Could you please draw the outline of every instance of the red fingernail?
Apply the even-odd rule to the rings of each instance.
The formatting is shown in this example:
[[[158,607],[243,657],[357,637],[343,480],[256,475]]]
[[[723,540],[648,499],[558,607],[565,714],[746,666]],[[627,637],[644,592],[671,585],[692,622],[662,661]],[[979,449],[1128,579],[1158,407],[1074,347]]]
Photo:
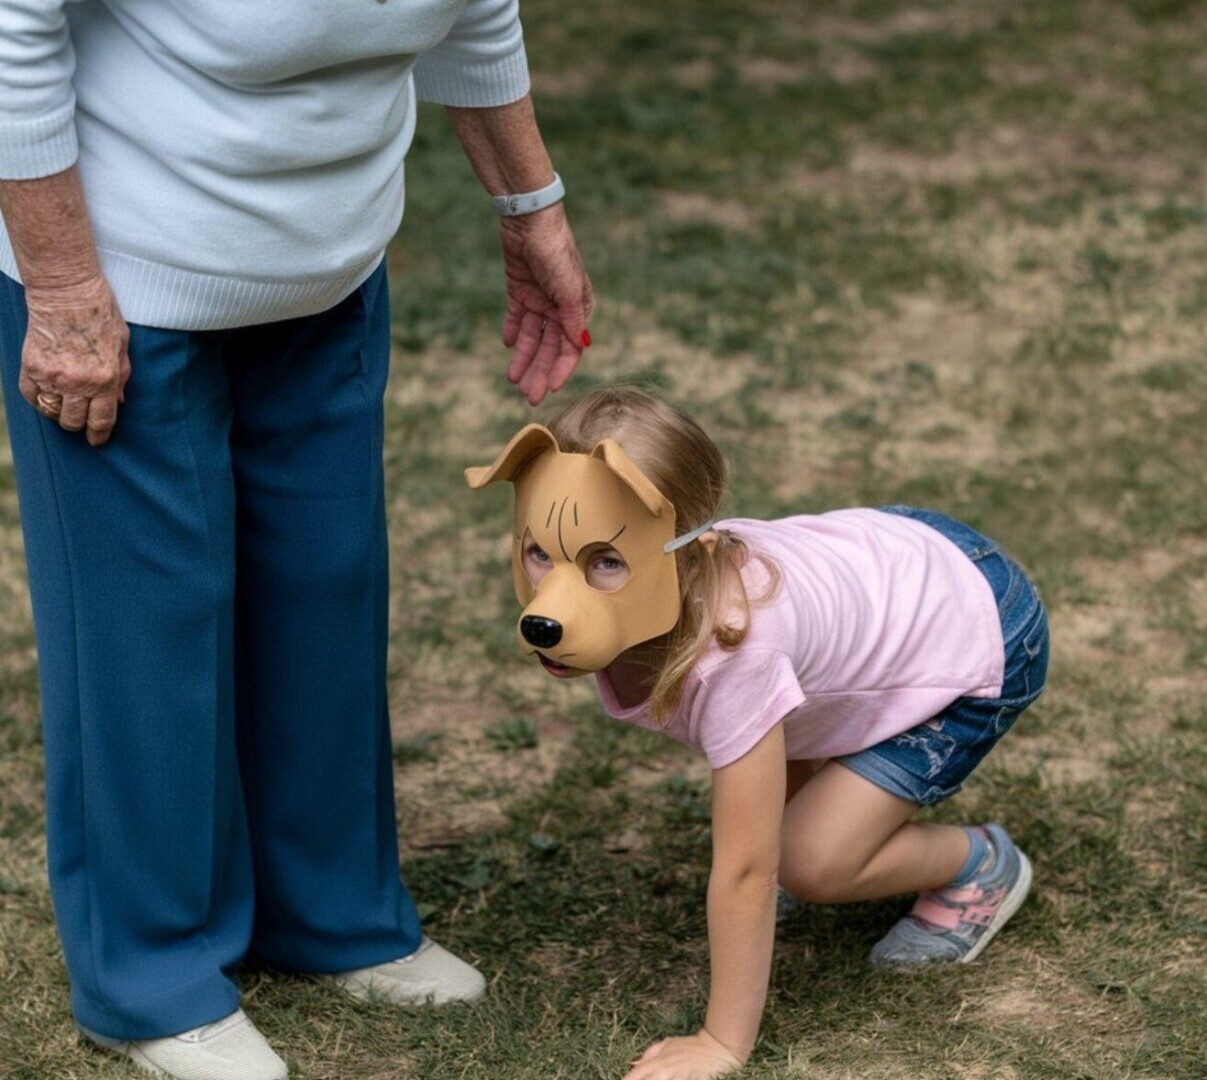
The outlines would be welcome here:
[[[588,329],[583,329],[581,336],[582,347],[585,348],[590,347],[591,343],[591,337]]]

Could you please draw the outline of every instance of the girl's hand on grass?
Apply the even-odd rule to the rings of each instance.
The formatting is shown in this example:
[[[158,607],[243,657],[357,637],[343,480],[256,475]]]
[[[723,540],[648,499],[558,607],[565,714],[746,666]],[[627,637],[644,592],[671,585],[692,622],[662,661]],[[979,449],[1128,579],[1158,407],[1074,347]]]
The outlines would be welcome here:
[[[506,375],[534,406],[549,392],[558,391],[573,373],[583,351],[590,343],[588,324],[593,306],[592,291],[561,203],[535,213],[500,219],[507,299],[502,341],[515,351]]]
[[[693,1036],[664,1039],[650,1046],[625,1076],[624,1080],[708,1080],[723,1076],[741,1068],[743,1062],[725,1046],[702,1029]]]

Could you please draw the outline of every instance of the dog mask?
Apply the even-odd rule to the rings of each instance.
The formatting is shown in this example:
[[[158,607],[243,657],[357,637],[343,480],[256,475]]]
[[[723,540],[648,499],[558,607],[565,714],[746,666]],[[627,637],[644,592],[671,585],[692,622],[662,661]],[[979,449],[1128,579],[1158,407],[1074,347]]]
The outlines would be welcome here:
[[[675,508],[612,439],[604,439],[588,454],[561,452],[552,433],[540,424],[529,424],[516,434],[491,466],[466,469],[466,482],[475,490],[497,481],[511,481],[516,489],[511,569],[517,596],[523,608],[516,633],[526,655],[539,654],[582,675],[605,668],[627,649],[672,630],[680,615],[680,595],[674,548],[692,540],[701,530],[675,541]],[[629,568],[629,577],[618,590],[606,592],[587,584],[587,561],[602,545],[615,549]],[[523,567],[523,545],[526,532],[547,553],[551,565],[534,590]]]

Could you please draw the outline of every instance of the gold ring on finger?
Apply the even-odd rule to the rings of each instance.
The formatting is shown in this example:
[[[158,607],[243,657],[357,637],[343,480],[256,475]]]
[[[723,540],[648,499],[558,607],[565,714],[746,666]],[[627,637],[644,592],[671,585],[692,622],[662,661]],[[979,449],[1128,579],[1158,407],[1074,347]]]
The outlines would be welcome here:
[[[57,418],[60,414],[62,407],[62,396],[55,394],[51,394],[41,390],[36,396],[36,400],[38,407],[43,414],[51,418]]]

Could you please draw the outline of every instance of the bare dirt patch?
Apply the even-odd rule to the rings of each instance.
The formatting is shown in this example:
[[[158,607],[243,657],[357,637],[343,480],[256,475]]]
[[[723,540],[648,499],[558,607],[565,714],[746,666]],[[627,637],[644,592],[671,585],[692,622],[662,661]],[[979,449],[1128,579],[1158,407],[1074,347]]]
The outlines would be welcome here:
[[[555,99],[581,96],[595,89],[610,76],[607,66],[600,62],[587,61],[557,71],[537,66],[531,72],[532,93],[538,101],[543,98]]]
[[[896,6],[887,17],[873,21],[838,15],[821,15],[810,19],[808,25],[817,38],[824,40],[844,40],[862,43],[878,43],[896,35],[920,35],[940,33],[954,37],[963,37],[974,33],[992,29],[998,17],[989,7],[977,4],[943,5],[931,8],[914,4]]]
[[[706,90],[712,85],[716,72],[716,64],[712,59],[705,57],[699,57],[694,60],[674,65],[671,70],[671,76],[675,84],[683,89],[694,90]]]
[[[668,219],[678,222],[704,221],[742,232],[752,232],[759,222],[759,213],[748,204],[736,200],[718,199],[699,193],[677,192],[667,192],[660,199],[662,211]]]
[[[1025,335],[1027,326],[1013,310],[975,307],[947,302],[932,295],[899,297],[895,313],[866,313],[863,318],[864,331],[854,348],[855,362],[835,374],[836,386],[820,393],[814,385],[795,390],[777,389],[763,400],[766,408],[783,422],[780,494],[785,497],[816,480],[842,477],[850,455],[866,444],[868,424],[892,430],[893,438],[878,441],[873,452],[876,462],[896,475],[922,475],[943,464],[963,463],[967,480],[972,478],[971,468],[1006,469],[1014,456],[998,425],[978,423],[977,404],[988,397],[981,385],[989,357],[1008,357]]]
[[[743,63],[740,69],[740,76],[743,81],[753,85],[768,88],[796,84],[818,70],[818,65],[811,60],[803,57],[792,61],[767,57],[752,59]]]
[[[982,130],[961,132],[950,151],[938,154],[871,144],[858,145],[852,153],[849,169],[857,177],[892,176],[910,181],[929,183],[964,183],[983,178],[1001,179],[1026,176],[1031,184],[1078,171],[1105,170],[1122,179],[1153,189],[1171,189],[1182,180],[1183,170],[1178,163],[1153,155],[1120,158],[1115,135],[1107,128],[1040,130],[1011,125],[996,125]]]
[[[431,758],[397,765],[395,771],[401,837],[405,850],[420,850],[458,846],[473,835],[504,829],[508,823],[507,808],[519,799],[547,787],[570,745],[574,729],[556,716],[555,708],[529,716],[537,733],[536,746],[506,749],[488,735],[509,713],[502,704],[487,697],[441,697],[433,695],[414,702],[399,701],[392,710],[392,734],[396,747],[427,739]],[[394,697],[406,697],[403,688]]]
[[[1052,1009],[1052,987],[1038,988],[1033,983],[1033,975],[1028,973],[1026,985],[1009,984],[983,1002],[977,1011],[986,1023],[993,1026],[1024,1024],[1030,1029],[1039,1032],[1053,1032],[1062,1029],[1067,1021],[1067,1008],[1076,1008],[1082,1016],[1104,1018],[1111,1016],[1111,1010],[1102,1008],[1101,999],[1096,999],[1082,988],[1069,986],[1065,980],[1058,980],[1062,985],[1060,989],[1061,1009]]]

